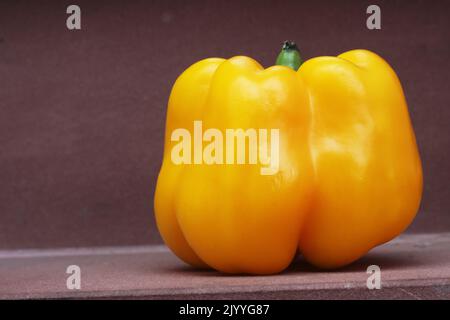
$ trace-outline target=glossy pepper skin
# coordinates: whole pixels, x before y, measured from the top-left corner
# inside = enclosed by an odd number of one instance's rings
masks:
[[[177,256],[191,265],[209,267],[228,273],[270,274],[282,271],[292,262],[298,248],[309,262],[321,268],[337,268],[353,262],[375,246],[394,238],[408,226],[418,210],[422,188],[421,164],[405,100],[399,80],[387,63],[375,54],[365,50],[353,50],[336,57],[319,57],[306,61],[297,72],[283,65],[264,69],[251,58],[239,56],[227,60],[215,58],[202,60],[189,68],[177,79],[170,96],[167,116],[164,157],[155,192],[155,209],[157,225],[165,242]],[[171,132],[178,128],[192,129],[193,120],[203,120],[203,128],[280,128],[280,170],[274,175],[261,175],[257,165],[176,165],[171,160]]]
[[[194,64],[179,77],[174,86],[169,101],[166,128],[164,159],[157,185],[155,199],[155,210],[158,227],[167,245],[183,260],[194,265],[206,265],[226,273],[242,273],[263,274],[279,272],[288,266],[296,253],[303,220],[312,195],[313,183],[313,171],[308,144],[310,114],[308,108],[302,107],[307,105],[307,92],[296,72],[284,66],[274,66],[265,70],[252,58],[238,56],[228,60],[218,59],[207,59]],[[259,165],[175,165],[171,160],[171,132],[177,128],[192,128],[192,121],[202,119],[204,128],[217,128],[223,132],[229,128],[280,128],[280,161],[278,173],[274,175],[261,175]]]
[[[312,112],[312,128],[309,136],[316,181],[311,210],[308,214],[300,238],[300,251],[310,263],[323,268],[337,268],[353,262],[374,247],[390,240],[400,234],[411,222],[417,213],[422,193],[422,169],[414,132],[411,125],[406,102],[400,82],[393,70],[380,56],[366,50],[353,50],[336,57],[318,57],[305,62],[298,71],[308,88],[309,96],[309,107]]]

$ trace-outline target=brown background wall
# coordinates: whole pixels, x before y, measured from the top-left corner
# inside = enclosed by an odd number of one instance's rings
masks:
[[[368,31],[365,26],[365,10],[372,1],[72,1],[4,1],[0,3],[0,248],[139,244],[161,242],[154,225],[152,202],[155,183],[161,160],[166,102],[172,85],[178,74],[195,61],[210,56],[230,57],[241,54],[252,56],[266,66],[272,64],[283,40],[292,39],[299,42],[304,59],[319,55],[335,55],[352,48],[368,48],[385,57],[397,72],[404,86],[424,165],[425,187],[422,208],[410,232],[450,231],[449,158],[449,37],[450,23],[448,18],[450,1],[374,1],[382,8],[382,31]],[[66,7],[74,2],[82,8],[82,31],[70,31],[65,28]]]

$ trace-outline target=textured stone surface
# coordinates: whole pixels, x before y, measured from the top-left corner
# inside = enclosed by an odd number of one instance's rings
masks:
[[[176,258],[163,246],[147,246],[71,249],[0,251],[0,298],[120,298],[153,299],[158,298],[169,299],[238,298],[261,299],[316,299],[320,298],[335,299],[450,299],[450,233],[405,235],[373,250],[359,261],[345,268],[331,272],[325,272],[314,269],[299,258],[285,273],[271,276],[255,276],[225,275],[212,271],[194,270],[185,265]],[[81,290],[73,291],[66,289],[66,267],[73,264],[81,267]],[[367,276],[366,268],[374,263],[381,268],[382,290],[367,290],[366,285]]]

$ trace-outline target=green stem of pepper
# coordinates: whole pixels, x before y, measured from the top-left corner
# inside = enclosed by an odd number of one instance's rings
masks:
[[[300,56],[300,54],[297,45],[292,41],[285,41],[281,50],[276,60],[276,65],[281,65],[289,67],[296,71],[298,70],[300,66],[303,62]]]

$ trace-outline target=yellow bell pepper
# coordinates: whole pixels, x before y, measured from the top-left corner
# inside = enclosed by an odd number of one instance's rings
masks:
[[[374,247],[396,237],[411,223],[418,209],[422,191],[422,172],[420,158],[401,85],[395,73],[382,58],[366,50],[353,50],[336,57],[320,57],[311,59],[302,64],[297,48],[291,43],[285,43],[276,65],[266,69],[249,57],[239,56],[230,59],[210,58],[196,63],[183,72],[173,86],[168,105],[163,163],[158,179],[155,195],[155,213],[158,228],[165,242],[176,255],[191,265],[211,268],[228,273],[270,274],[282,271],[289,265],[299,249],[309,263],[322,268],[337,268],[353,262]],[[279,145],[269,144],[265,160],[275,160],[273,150],[280,154],[276,168],[269,174],[261,174],[265,163],[227,163],[229,150],[238,155],[237,144],[223,152],[215,149],[213,163],[202,158],[219,138],[218,134],[207,136],[206,132],[222,133],[228,140],[227,129],[279,130]],[[187,147],[180,154],[183,159],[194,158],[191,162],[174,161],[174,152],[182,139],[173,133],[182,128],[196,140],[182,145]],[[253,141],[250,134],[244,137],[249,147],[256,142],[260,148],[263,137]],[[243,157],[247,159],[252,156],[249,148]]]

